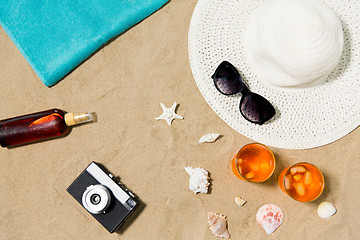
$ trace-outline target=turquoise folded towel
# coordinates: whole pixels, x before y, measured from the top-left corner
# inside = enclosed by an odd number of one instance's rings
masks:
[[[0,7],[0,21],[1,25],[7,33],[42,81],[47,86],[52,86],[60,80],[73,69],[109,40],[121,33],[148,16],[157,10],[167,2],[167,0],[1,0]]]

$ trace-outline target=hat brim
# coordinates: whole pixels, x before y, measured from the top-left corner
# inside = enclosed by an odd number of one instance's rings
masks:
[[[274,147],[289,149],[307,149],[326,145],[343,137],[359,126],[360,122],[360,49],[359,45],[360,37],[356,30],[360,28],[360,2],[350,2],[346,0],[327,0],[323,2],[332,9],[341,19],[344,32],[345,45],[340,63],[323,84],[311,88],[294,90],[278,88],[272,88],[263,84],[249,64],[244,49],[244,35],[247,23],[252,13],[267,0],[256,1],[250,0],[228,0],[224,1],[212,0],[199,0],[195,8],[191,21],[188,38],[188,47],[191,69],[198,88],[207,102],[217,115],[236,131],[253,140]],[[241,95],[225,96],[219,93],[214,86],[211,77],[218,65],[225,60],[231,62],[238,70],[251,90],[263,96],[273,104],[277,112],[274,118],[261,126],[246,121],[239,112],[239,104]]]

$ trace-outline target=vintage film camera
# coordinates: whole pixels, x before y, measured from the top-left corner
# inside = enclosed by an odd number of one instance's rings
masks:
[[[71,195],[99,222],[111,233],[117,230],[122,223],[132,214],[139,203],[131,192],[113,179],[113,175],[107,172],[94,162],[91,162],[89,166],[79,175],[67,189],[67,192]]]

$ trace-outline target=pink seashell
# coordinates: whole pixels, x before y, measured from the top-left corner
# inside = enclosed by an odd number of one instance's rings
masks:
[[[221,214],[208,212],[207,217],[208,215],[208,221],[210,230],[212,230],[212,234],[216,236],[217,237],[226,238],[230,238],[229,232],[228,232],[227,228],[227,224],[226,217],[222,215]]]
[[[259,208],[259,209],[256,216],[256,221],[263,227],[267,234],[271,234],[272,233],[282,224],[284,217],[284,216],[283,212],[281,208],[273,204],[266,204]]]

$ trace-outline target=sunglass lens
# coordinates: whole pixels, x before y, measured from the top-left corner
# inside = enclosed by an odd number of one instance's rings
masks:
[[[243,92],[243,95],[240,102],[240,111],[244,118],[253,123],[260,124],[260,125],[271,119],[275,114],[275,110],[273,106],[272,106],[270,102],[260,95],[255,93],[249,92]]]
[[[240,91],[242,87],[242,80],[240,76],[240,75],[236,69],[231,63],[224,61],[218,67],[212,77],[214,81],[214,84],[218,91],[219,91],[223,94],[228,95],[237,94],[235,93],[241,92]]]

